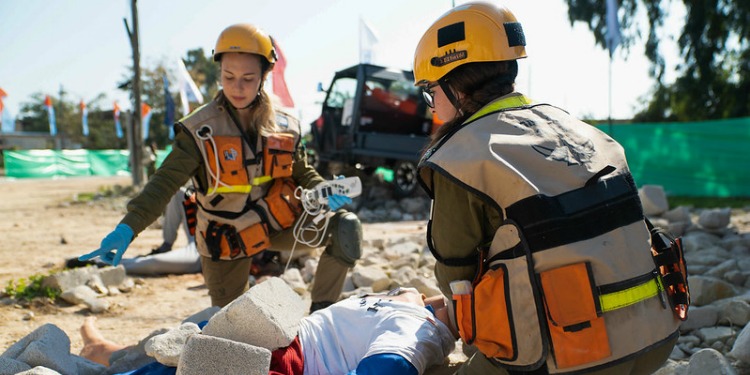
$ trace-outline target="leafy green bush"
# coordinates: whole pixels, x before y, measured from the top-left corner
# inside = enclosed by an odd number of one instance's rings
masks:
[[[9,281],[5,288],[5,293],[9,296],[16,299],[30,301],[37,297],[46,297],[55,300],[60,296],[61,292],[59,289],[55,288],[42,286],[42,282],[45,277],[44,275],[37,274],[31,276],[27,279],[21,278],[16,281],[12,280]]]

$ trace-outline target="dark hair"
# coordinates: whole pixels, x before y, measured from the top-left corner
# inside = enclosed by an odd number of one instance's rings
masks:
[[[460,111],[457,117],[443,124],[432,136],[429,144],[425,150],[430,148],[447,133],[467,120],[470,116],[495,99],[513,92],[515,80],[518,70],[518,65],[516,60],[489,62],[479,62],[464,64],[452,70],[442,79],[449,87],[457,98],[462,94],[462,98],[458,99]]]

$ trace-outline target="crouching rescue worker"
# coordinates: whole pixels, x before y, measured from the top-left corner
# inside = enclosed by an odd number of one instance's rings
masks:
[[[195,187],[197,207],[195,235],[204,277],[213,306],[224,306],[247,290],[252,256],[267,249],[279,250],[310,249],[304,244],[294,244],[292,226],[303,210],[294,192],[297,186],[310,190],[325,180],[308,164],[304,148],[301,144],[299,121],[283,112],[276,110],[262,85],[277,59],[272,39],[260,29],[250,24],[237,24],[228,27],[219,35],[213,54],[214,60],[220,63],[222,89],[213,100],[179,121],[175,126],[175,139],[172,151],[138,196],[128,202],[128,212],[114,231],[104,238],[99,249],[80,257],[82,261],[98,256],[109,263],[117,266],[133,237],[157,219],[175,192],[191,178]],[[334,212],[325,229],[324,252],[320,259],[313,285],[311,312],[338,301],[348,270],[361,255],[361,225],[356,215],[339,208],[352,200],[343,196],[329,197],[329,207]]]
[[[513,89],[518,69],[517,59],[526,57],[524,34],[521,25],[508,9],[484,3],[469,3],[456,7],[442,16],[423,34],[414,56],[415,85],[421,86],[433,113],[445,122],[423,153],[419,166],[419,180],[434,202],[426,236],[437,261],[435,272],[442,292],[453,300],[455,323],[464,342],[479,349],[457,373],[483,374],[542,373],[651,374],[666,361],[679,335],[678,326],[686,317],[689,300],[684,261],[678,240],[666,241],[646,220],[622,147],[607,135],[551,105],[535,103]]]

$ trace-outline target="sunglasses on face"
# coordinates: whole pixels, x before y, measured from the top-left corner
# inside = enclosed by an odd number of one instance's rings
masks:
[[[430,108],[434,108],[434,96],[435,92],[432,89],[438,85],[440,83],[436,82],[422,87],[422,94],[427,104]]]

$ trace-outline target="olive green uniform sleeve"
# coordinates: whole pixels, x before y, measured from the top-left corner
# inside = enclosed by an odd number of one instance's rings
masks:
[[[434,181],[434,197],[431,233],[435,250],[442,258],[460,258],[472,256],[478,254],[478,246],[490,244],[496,230],[500,225],[502,220],[501,213],[475,195],[461,187],[436,171],[433,175]],[[452,296],[449,286],[450,282],[456,280],[473,280],[477,269],[477,265],[467,266],[448,266],[437,262],[435,268],[435,274],[442,293],[449,298]]]
[[[142,231],[161,216],[166,206],[177,190],[195,175],[201,163],[201,158],[193,140],[185,132],[177,132],[171,151],[162,164],[151,177],[140,193],[127,204],[127,213],[121,222],[131,227],[136,235]]]
[[[311,189],[320,183],[325,181],[315,169],[313,166],[308,164],[306,151],[304,146],[300,145],[297,148],[294,158],[294,162],[292,170],[292,177],[298,186],[300,186],[305,189]]]

